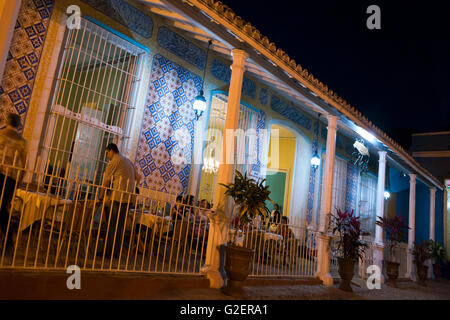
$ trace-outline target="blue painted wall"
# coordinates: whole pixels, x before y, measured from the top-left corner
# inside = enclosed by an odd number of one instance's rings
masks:
[[[409,225],[409,188],[408,190],[404,190],[396,193],[397,197],[396,206],[396,215],[401,216],[407,225],[408,223]],[[403,238],[403,242],[408,242],[408,232],[406,231]]]
[[[430,216],[429,212],[430,208],[430,188],[421,182],[417,180],[416,185],[416,195],[415,228],[415,242],[419,242],[422,240],[429,240]]]
[[[440,243],[444,245],[444,198],[443,200],[444,192],[437,189],[436,193],[435,214],[435,240]]]

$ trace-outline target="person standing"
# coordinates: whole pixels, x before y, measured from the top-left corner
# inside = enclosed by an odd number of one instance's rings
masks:
[[[131,161],[120,154],[116,144],[110,143],[106,148],[106,155],[109,161],[104,173],[101,191],[100,190],[99,200],[102,201],[108,200],[105,203],[105,223],[110,226],[107,229],[106,249],[105,256],[111,256],[111,253],[115,258],[119,257],[120,249],[122,245],[122,240],[125,229],[127,215],[127,211],[133,204],[135,199],[133,194],[140,181],[140,177],[135,167]],[[114,245],[114,253],[113,250],[113,243]]]
[[[0,228],[4,237],[6,235],[9,219],[9,214],[8,209],[10,206],[14,193],[17,184],[22,184],[23,172],[22,168],[25,168],[27,153],[27,145],[26,141],[19,132],[19,128],[21,123],[20,116],[14,113],[7,114],[6,128],[0,131],[0,195],[1,199],[0,210]],[[11,230],[9,231],[6,247],[12,245],[13,239]]]

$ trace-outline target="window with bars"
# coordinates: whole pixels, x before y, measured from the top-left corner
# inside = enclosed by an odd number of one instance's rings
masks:
[[[368,231],[371,235],[375,235],[376,209],[377,180],[377,178],[366,173],[363,173],[361,176],[359,188],[358,215],[360,216],[361,226],[363,230]]]
[[[88,20],[82,18],[81,29],[67,30],[57,75],[45,133],[41,150],[41,170],[62,177],[83,179],[99,185],[106,166],[106,155],[104,151],[108,143],[115,142],[122,150],[127,142],[130,125],[135,106],[135,98],[140,80],[140,60],[145,51],[132,43]]]
[[[337,157],[335,159],[333,171],[333,180],[332,197],[332,201],[331,212],[335,214],[337,209],[345,210],[346,189],[347,171],[347,161],[346,161]]]
[[[206,199],[212,203],[214,199],[215,188],[217,183],[217,172],[222,156],[222,145],[225,123],[228,97],[223,94],[216,94],[212,96],[210,113],[207,133],[205,141],[205,146],[203,156],[203,164],[201,176],[199,195],[199,199]],[[234,156],[235,169],[243,173],[246,172],[250,174],[252,166],[256,159],[257,155],[256,151],[257,137],[256,128],[257,130],[258,112],[246,106],[241,104],[240,107],[238,122],[238,130],[236,134],[236,140]]]

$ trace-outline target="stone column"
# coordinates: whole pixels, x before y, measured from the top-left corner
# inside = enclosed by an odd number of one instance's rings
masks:
[[[430,240],[435,240],[435,200],[436,188],[432,187],[434,188],[430,188],[430,227],[429,236]],[[431,259],[429,260],[428,277],[431,278],[433,274],[432,266],[432,262]]]
[[[320,212],[320,226],[318,238],[318,260],[317,271],[315,275],[318,278],[323,281],[324,285],[331,286],[333,285],[333,279],[330,274],[330,253],[328,228],[329,224],[331,209],[333,178],[333,169],[335,157],[336,132],[337,130],[337,116],[330,115],[326,116],[328,120],[325,164],[323,174],[324,172]]]
[[[4,0],[0,2],[0,61],[0,82],[2,78],[3,80],[3,75],[10,46],[14,32],[16,22],[21,4],[21,0]]]
[[[410,278],[410,279],[414,280],[413,258],[412,253],[413,248],[415,239],[415,208],[416,186],[416,174],[410,174],[410,186],[409,209],[409,221],[408,242],[408,250],[407,269],[406,278]]]
[[[224,281],[221,260],[221,248],[226,244],[228,236],[228,228],[230,220],[232,216],[232,199],[224,195],[224,188],[219,183],[227,184],[231,182],[233,178],[234,162],[234,132],[238,125],[238,121],[242,86],[246,60],[248,55],[245,51],[238,49],[232,49],[233,60],[232,71],[228,99],[227,111],[224,130],[222,160],[219,167],[218,174],[218,179],[215,193],[214,206],[215,218],[211,220],[207,248],[205,270],[207,277],[210,281],[210,287],[215,288],[220,288],[224,285]]]
[[[377,187],[376,210],[377,221],[379,216],[384,218],[384,198],[385,186],[386,164],[386,151],[379,151],[379,161],[378,176]],[[375,228],[375,263],[382,271],[382,263],[384,256],[384,249],[383,230],[380,226],[376,225]],[[384,279],[382,273],[381,274],[381,280],[383,283]]]

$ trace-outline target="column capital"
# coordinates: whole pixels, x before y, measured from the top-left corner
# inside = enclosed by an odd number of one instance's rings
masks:
[[[327,128],[329,129],[333,129],[336,130],[337,126],[337,121],[338,117],[334,115],[328,114],[327,116],[328,124]]]
[[[381,162],[381,160],[384,160],[385,162],[386,158],[387,152],[385,151],[378,151],[379,157]]]
[[[231,51],[233,59],[233,66],[240,66],[245,67],[245,63],[249,55],[247,52],[241,49],[232,49]]]
[[[430,193],[435,193],[436,191],[436,187],[431,187],[430,189]]]
[[[416,178],[416,174],[411,173],[409,174],[410,178],[410,182],[413,183],[414,182],[415,184]]]

